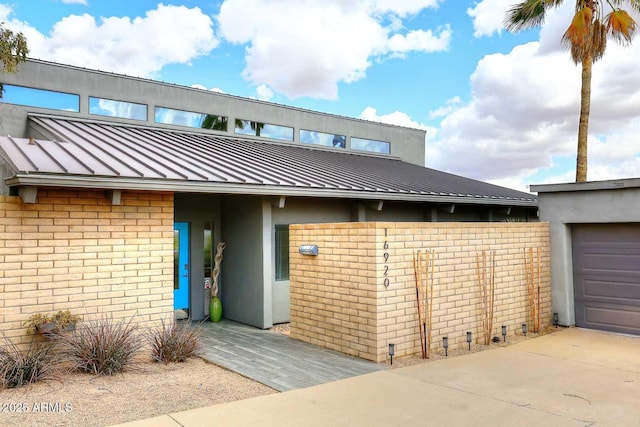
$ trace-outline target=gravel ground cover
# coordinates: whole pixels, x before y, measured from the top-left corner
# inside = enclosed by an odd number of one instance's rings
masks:
[[[60,372],[55,380],[37,383],[16,389],[0,390],[0,426],[107,426],[196,408],[275,393],[273,389],[196,357],[184,363],[163,365],[142,359],[133,370],[113,376],[97,376],[86,374]],[[530,333],[525,337],[520,334],[507,336],[507,342],[493,343],[489,346],[472,344],[471,349],[449,349],[448,358],[510,345],[554,331],[550,329],[539,334]],[[445,357],[442,349],[432,350],[431,358],[425,360],[418,356],[394,358],[393,369],[441,359]],[[289,334],[289,324],[273,326],[273,333]]]

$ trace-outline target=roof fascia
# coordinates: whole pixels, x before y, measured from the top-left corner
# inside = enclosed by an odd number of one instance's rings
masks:
[[[457,203],[487,205],[537,207],[537,201],[532,194],[532,200],[509,198],[483,197],[445,194],[441,195],[431,195],[403,192],[394,193],[341,190],[331,190],[309,187],[302,188],[266,185],[244,185],[202,182],[153,179],[142,179],[75,176],[60,176],[29,174],[25,175],[19,174],[5,181],[7,186],[27,186],[83,188],[111,190],[118,189],[122,190],[159,191],[194,193],[215,193],[274,196],[288,196],[374,200],[428,202],[437,203]]]

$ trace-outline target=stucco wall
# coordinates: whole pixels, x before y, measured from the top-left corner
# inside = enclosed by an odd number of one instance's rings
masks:
[[[27,112],[51,113],[103,120],[114,120],[109,117],[89,114],[89,96],[148,105],[148,120],[153,123],[155,107],[171,108],[202,113],[227,116],[231,124],[235,119],[254,120],[294,128],[295,143],[299,142],[300,129],[386,141],[390,143],[391,155],[399,157],[408,162],[421,165],[425,165],[425,131],[318,112],[194,88],[98,71],[34,60],[30,60],[19,65],[17,73],[2,75],[4,83],[80,95],[80,111],[76,113],[13,105],[0,102],[0,134],[29,137],[26,118]],[[142,123],[136,120],[116,119],[121,122]],[[153,124],[162,127],[176,127],[168,125]]]
[[[261,197],[243,197],[229,196],[223,198],[221,210],[222,216],[222,239],[226,244],[221,270],[221,296],[223,308],[223,318],[262,328],[271,326],[271,312],[265,313],[265,304],[271,305],[271,295],[265,293],[265,286],[264,273],[265,265],[263,259],[264,255],[263,216],[263,202]]]
[[[551,231],[551,275],[553,286],[553,311],[559,313],[559,324],[566,326],[575,325],[575,312],[573,278],[572,233],[571,228],[572,224],[596,223],[640,223],[640,179],[627,179],[625,180],[532,186],[532,191],[538,191],[540,219],[549,223]]]
[[[437,257],[434,268],[434,294],[432,324],[432,349],[440,348],[443,336],[448,336],[450,349],[466,345],[466,331],[472,331],[475,342],[481,342],[482,323],[479,287],[477,281],[476,256],[484,251],[495,251],[496,259],[493,335],[500,335],[500,326],[507,325],[509,335],[520,332],[522,323],[530,320],[523,256],[524,249],[539,248],[541,255],[541,327],[548,327],[552,317],[549,261],[549,226],[545,223],[389,223],[381,222],[292,225],[290,230],[291,296],[291,337],[360,357],[376,361],[386,360],[389,342],[396,344],[396,356],[420,353],[420,344],[413,263],[413,255],[417,249],[434,249]],[[303,244],[318,244],[319,257],[300,256],[298,247]],[[389,287],[383,285],[385,265],[388,269]],[[385,262],[384,252],[390,254]]]
[[[0,196],[0,319],[0,330],[18,344],[25,346],[32,340],[22,323],[35,313],[51,313],[66,309],[87,319],[107,314],[113,318],[134,317],[134,321],[146,323],[173,315],[173,195],[165,193],[122,192],[121,205],[113,206],[101,191],[76,191],[39,189],[36,204],[24,204],[19,197]]]

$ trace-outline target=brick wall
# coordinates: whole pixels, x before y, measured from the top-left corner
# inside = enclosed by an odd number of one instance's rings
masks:
[[[309,342],[352,355],[379,362],[388,359],[388,343],[395,343],[396,356],[420,354],[420,348],[413,255],[417,249],[433,249],[435,254],[432,320],[432,351],[441,349],[442,337],[447,336],[450,348],[466,347],[466,332],[471,330],[475,342],[482,343],[482,310],[476,256],[495,251],[495,298],[492,336],[500,334],[501,325],[507,325],[509,335],[520,332],[523,321],[531,325],[523,252],[531,248],[540,248],[541,328],[549,326],[552,317],[551,304],[549,241],[548,223],[351,223],[292,225],[290,229],[291,337]],[[298,247],[303,244],[318,244],[319,257],[300,256]],[[384,286],[384,278],[389,278],[389,287]]]
[[[113,206],[102,191],[47,190],[40,188],[36,204],[24,204],[19,197],[0,196],[0,318],[0,331],[16,343],[24,346],[32,339],[22,324],[33,313],[50,313],[68,309],[86,319],[104,315],[120,318],[134,316],[136,321],[145,322],[154,321],[171,314],[173,310],[173,195],[169,193],[145,192],[122,192],[121,205]]]

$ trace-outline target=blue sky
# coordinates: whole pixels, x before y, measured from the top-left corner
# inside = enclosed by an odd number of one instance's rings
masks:
[[[559,42],[572,14],[572,1],[550,13],[542,29],[512,35],[501,26],[505,12],[515,0],[454,1],[450,0],[188,0],[161,3],[145,0],[17,0],[0,2],[0,18],[8,27],[25,33],[34,58],[150,78],[336,114],[426,129],[426,166],[522,190],[530,184],[574,181],[580,71]],[[625,49],[612,42],[604,59],[594,66],[589,180],[640,177],[640,76],[638,72],[639,40]]]

